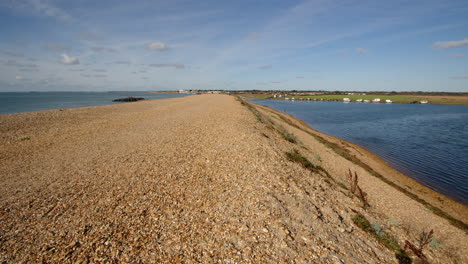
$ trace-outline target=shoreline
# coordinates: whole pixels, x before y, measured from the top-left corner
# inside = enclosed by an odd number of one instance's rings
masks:
[[[465,205],[443,194],[436,191],[399,171],[391,166],[390,164],[374,153],[358,145],[337,137],[319,131],[311,127],[305,122],[287,113],[279,111],[270,107],[250,102],[260,108],[267,109],[272,112],[288,117],[301,125],[306,129],[324,139],[329,143],[336,144],[339,148],[349,153],[343,154],[336,153],[339,155],[345,155],[356,159],[358,160],[351,160],[358,165],[368,167],[365,169],[381,175],[376,178],[381,178],[383,173],[389,177],[383,177],[387,180],[404,189],[408,192],[416,195],[420,197],[424,200],[428,200],[428,207],[433,204],[437,207],[448,208],[450,214],[457,215],[457,218],[462,219],[468,219],[468,206]]]
[[[0,262],[90,262],[118,260],[125,262],[216,262],[228,259],[234,262],[276,263],[288,261],[319,263],[396,263],[399,258],[416,258],[411,252],[403,249],[405,241],[414,241],[422,230],[434,230],[437,245],[423,250],[427,257],[445,262],[468,261],[467,237],[466,232],[373,175],[362,165],[367,163],[374,172],[386,175],[393,171],[371,154],[351,144],[316,131],[290,115],[226,95],[202,95],[158,100],[146,100],[135,103],[54,110],[0,116],[1,145],[0,152],[0,220],[3,224],[0,230]],[[360,199],[349,191],[346,174],[349,169],[359,175],[359,185],[366,194],[369,206],[363,206]],[[372,233],[358,225],[357,218],[365,219],[382,233]],[[456,213],[456,202],[445,200],[439,202]],[[461,207],[456,217],[466,220],[466,207]],[[363,164],[355,164],[351,155],[356,155]],[[379,234],[394,244],[386,244]],[[429,192],[424,198],[433,197]]]
[[[383,158],[369,150],[364,147],[341,138],[336,136],[331,135],[313,128],[303,120],[299,119],[288,113],[280,111],[268,106],[249,101],[258,106],[266,108],[271,111],[275,111],[295,120],[301,123],[309,129],[313,131],[319,135],[330,139],[334,142],[337,142],[341,144],[343,148],[346,148],[350,150],[356,150],[350,155],[358,155],[366,158],[366,160],[372,160],[381,165],[390,168],[395,172],[391,172],[393,178],[401,181],[402,180],[408,183],[402,184],[402,186],[407,185],[414,189],[418,189],[420,186],[424,186],[424,190],[417,191],[420,193],[428,192],[430,191],[436,193],[437,198],[435,201],[443,199],[448,199],[465,207],[467,207],[468,205],[464,205],[463,203],[452,198],[446,195],[439,192],[409,176],[395,168],[388,162]],[[418,184],[416,186],[412,186],[414,181]],[[366,155],[361,154],[366,152]],[[387,171],[384,168],[383,171]],[[408,180],[403,180],[407,178]],[[468,218],[468,214],[466,217]]]

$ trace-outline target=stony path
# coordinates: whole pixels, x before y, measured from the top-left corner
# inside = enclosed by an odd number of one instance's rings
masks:
[[[350,219],[355,203],[344,193],[320,177],[285,159],[284,151],[292,148],[288,143],[260,124],[250,112],[231,96],[200,95],[174,99],[168,99],[99,107],[59,110],[0,116],[0,262],[107,263],[201,262],[206,263],[396,263],[394,255],[369,236],[356,228]]]

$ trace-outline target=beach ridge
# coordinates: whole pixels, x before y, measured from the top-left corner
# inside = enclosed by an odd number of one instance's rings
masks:
[[[145,263],[156,262],[199,262],[260,263],[269,262],[344,263],[396,263],[407,258],[417,259],[412,252],[404,249],[405,240],[412,242],[424,230],[434,230],[435,241],[423,251],[434,262],[467,262],[468,258],[466,233],[383,181],[358,164],[338,154],[329,143],[335,144],[396,184],[402,184],[430,203],[463,222],[467,216],[466,207],[427,190],[398,173],[376,157],[355,145],[318,132],[289,115],[229,95],[196,95],[179,98],[142,101],[128,104],[35,112],[0,116],[1,147],[0,152],[0,223],[0,262],[107,262],[112,261]],[[359,188],[364,192],[367,205],[350,188],[352,183],[347,181],[348,170],[359,175]],[[374,233],[361,229],[358,219],[368,221]],[[394,244],[383,243],[383,236]]]

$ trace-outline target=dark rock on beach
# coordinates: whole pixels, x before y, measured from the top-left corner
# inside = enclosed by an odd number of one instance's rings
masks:
[[[142,100],[146,100],[143,98],[132,97],[128,97],[126,98],[114,99],[113,102],[133,102]]]

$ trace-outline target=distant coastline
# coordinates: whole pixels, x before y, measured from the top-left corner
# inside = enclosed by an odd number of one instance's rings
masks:
[[[339,101],[343,102],[376,103],[383,103],[426,104],[466,105],[468,105],[468,94],[458,94],[454,95],[446,94],[410,94],[405,93],[401,94],[395,93],[365,93],[361,92],[357,93],[340,93],[318,92],[292,92],[283,91],[279,92],[238,93],[240,95],[248,98],[259,99],[282,100],[311,101]],[[372,101],[376,99],[379,101]]]

